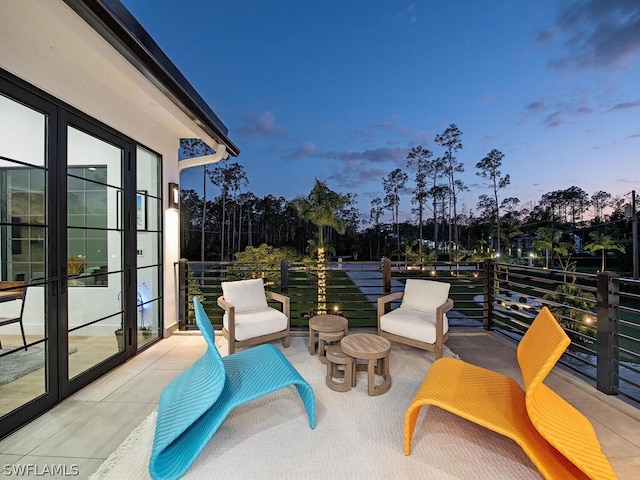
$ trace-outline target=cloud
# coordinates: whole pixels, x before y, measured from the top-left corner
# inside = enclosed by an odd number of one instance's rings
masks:
[[[561,100],[538,100],[527,104],[524,108],[524,114],[522,119],[518,124],[524,124],[531,118],[539,118],[542,124],[547,128],[554,128],[564,124],[570,124],[574,123],[576,117],[589,115],[594,113],[594,109],[587,104],[588,100],[585,100],[581,95],[574,98],[569,97]]]
[[[382,178],[388,175],[389,171],[381,166],[374,166],[363,161],[344,162],[342,169],[333,169],[328,179],[332,185],[334,184],[340,189],[348,190],[353,187],[360,186],[366,183],[373,182],[382,185]]]
[[[299,147],[292,148],[284,152],[283,157],[288,160],[294,160],[314,158],[343,161],[343,162],[354,161],[365,161],[371,163],[397,162],[399,160],[405,161],[409,148],[399,145],[388,147],[382,147],[360,150],[352,150],[348,149],[340,150],[319,150],[313,142],[308,142]]]
[[[254,137],[258,136],[273,137],[282,137],[286,135],[286,130],[282,127],[276,124],[275,117],[271,111],[266,111],[259,116],[249,115],[245,117],[244,116],[242,125],[236,130],[239,136],[244,137]]]
[[[395,132],[401,134],[405,134],[409,131],[405,127],[389,122],[382,122],[380,123],[374,123],[369,125],[368,128],[373,129],[371,130],[377,131],[386,132],[384,131]]]
[[[535,40],[540,43],[559,42],[563,50],[562,54],[548,62],[553,68],[562,69],[572,66],[591,68],[612,67],[628,67],[632,60],[640,57],[640,9],[637,0],[577,0],[568,4],[564,4],[557,16],[554,28],[538,31]]]
[[[403,168],[406,164],[408,154],[411,148],[418,145],[427,147],[434,135],[427,131],[416,131],[392,122],[379,122],[370,124],[361,129],[357,129],[347,132],[347,140],[350,148],[337,149],[325,148],[323,143],[308,142],[279,149],[277,153],[282,159],[290,161],[305,161],[320,165],[324,164],[323,170],[327,172],[326,179],[340,188],[347,189],[356,185],[360,186],[370,182],[380,185],[382,178],[389,174],[394,168]]]
[[[383,147],[368,149],[361,151],[355,151],[347,150],[336,152],[336,158],[343,161],[358,160],[363,160],[372,163],[381,163],[403,161],[405,160],[409,150],[403,146],[397,145],[393,147]]]
[[[381,139],[396,138],[401,137],[405,138],[411,136],[411,131],[400,125],[389,122],[382,122],[367,125],[362,129],[355,129],[347,132],[347,139],[352,142],[361,142],[366,144],[379,143]]]
[[[539,44],[546,44],[553,43],[557,36],[557,30],[544,29],[537,32],[535,36],[535,42]]]
[[[490,104],[496,97],[497,96],[493,93],[487,93],[482,97],[481,101],[483,105]]]
[[[543,120],[545,115],[545,111],[549,109],[549,103],[545,100],[536,100],[524,106],[524,113],[522,114],[522,118],[518,121],[518,125],[522,125],[527,123],[530,119],[542,116]]]
[[[342,189],[348,189],[355,186],[361,186],[369,182],[381,183],[381,179],[394,169],[404,165],[410,148],[400,145],[388,146],[357,150],[345,149],[341,150],[321,149],[317,148],[315,144],[309,142],[299,147],[291,148],[283,152],[283,158],[287,160],[313,160],[317,162],[330,162],[326,169],[328,173],[326,178],[333,184]]]
[[[546,116],[543,121],[544,125],[548,128],[553,128],[570,122],[566,120],[564,116],[562,111],[556,111]]]
[[[466,184],[466,185],[469,189],[470,190],[474,192],[477,191],[484,191],[491,187],[490,186],[489,182],[484,183],[480,182],[471,182]]]
[[[266,147],[265,152],[269,154],[279,154],[281,150],[280,146],[276,145],[270,145]]]
[[[433,133],[424,129],[423,131],[419,131],[414,134],[414,139],[410,142],[411,146],[415,146],[420,145],[426,148],[432,144],[434,137]]]
[[[615,105],[610,108],[609,111],[613,111],[626,110],[640,107],[640,100],[636,100],[638,101],[626,102],[622,102]]]
[[[415,4],[410,4],[408,7],[394,15],[394,19],[399,20],[406,20],[410,23],[417,23],[418,17],[415,11]]]
[[[624,184],[628,184],[635,185],[637,182],[637,180],[632,178],[618,178],[614,180],[616,181],[615,182]]]
[[[536,113],[543,111],[548,107],[547,101],[545,100],[540,100],[532,102],[525,107],[525,110],[529,112]]]
[[[361,129],[355,129],[351,130],[346,133],[346,139],[349,143],[369,146],[372,145],[378,145],[383,142],[393,146],[403,145],[415,146],[420,145],[427,148],[432,144],[434,136],[431,132],[424,130],[417,131],[395,123],[389,122],[381,122],[367,125]]]
[[[308,142],[301,146],[285,150],[283,154],[283,158],[290,160],[302,159],[307,158],[320,158],[326,155],[318,150],[315,144],[311,142]]]
[[[581,105],[577,107],[575,107],[572,111],[572,113],[576,114],[585,115],[593,113],[593,109],[590,107],[585,105]]]

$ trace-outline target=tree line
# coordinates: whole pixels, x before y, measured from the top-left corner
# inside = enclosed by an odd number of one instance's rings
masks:
[[[475,211],[467,211],[459,206],[459,194],[469,189],[459,177],[466,167],[456,156],[463,147],[462,133],[454,123],[433,140],[442,150],[439,154],[421,146],[411,148],[403,168],[396,168],[381,180],[382,195],[371,200],[371,209],[366,220],[356,206],[356,195],[333,192],[325,182],[316,181],[309,196],[290,199],[272,195],[259,197],[245,190],[249,183],[244,167],[235,161],[203,167],[203,197],[193,190],[181,190],[181,255],[191,260],[231,260],[248,246],[270,245],[276,247],[288,247],[302,255],[317,252],[318,243],[326,247],[326,252],[354,259],[375,260],[385,257],[416,261],[443,260],[472,260],[494,256],[531,262],[531,254],[537,263],[549,267],[563,267],[573,255],[588,251],[597,252],[618,252],[622,269],[631,264],[631,232],[628,200],[599,190],[590,195],[578,186],[546,193],[538,201],[525,205],[515,196],[503,195],[510,183],[510,174],[501,172],[504,154],[493,148],[475,164],[476,174],[485,182],[488,192],[479,195]],[[412,205],[412,220],[400,221],[398,212],[400,201],[408,195]],[[182,148],[190,156],[203,153],[196,147],[187,145]],[[318,228],[317,219],[323,216],[333,219]],[[215,195],[208,199],[207,185],[216,187]],[[391,214],[391,222],[381,221],[386,210]],[[331,200],[328,205],[321,204],[323,199]],[[314,207],[302,212],[303,205]]]

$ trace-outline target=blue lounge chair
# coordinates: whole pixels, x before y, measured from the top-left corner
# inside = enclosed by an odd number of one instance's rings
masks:
[[[194,298],[196,321],[208,345],[207,352],[162,390],[159,401],[157,421],[149,466],[151,477],[156,480],[177,479],[186,473],[229,414],[235,407],[290,385],[295,386],[305,407],[311,429],[315,427],[315,397],[311,387],[277,348],[270,344],[260,345],[222,358],[215,345],[213,328],[200,302]]]

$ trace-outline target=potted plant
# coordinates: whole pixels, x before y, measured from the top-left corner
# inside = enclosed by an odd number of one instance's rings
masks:
[[[144,314],[144,299],[139,291],[137,294],[138,323],[138,333],[141,334],[144,339],[150,338],[154,333],[151,325],[147,326],[145,323]]]
[[[154,333],[154,331],[151,325],[147,326],[145,323],[144,312],[144,300],[141,293],[138,291],[137,296],[138,329],[138,335],[145,339],[152,337]],[[117,340],[118,351],[124,350],[124,332],[122,327],[118,327],[114,332]],[[118,292],[118,301],[122,295]]]
[[[124,340],[123,329],[120,327],[114,331],[117,341],[118,351],[120,351],[124,350]]]
[[[146,339],[151,337],[153,334],[153,329],[152,331],[150,327],[142,327],[139,331],[139,332],[142,336],[142,337]]]

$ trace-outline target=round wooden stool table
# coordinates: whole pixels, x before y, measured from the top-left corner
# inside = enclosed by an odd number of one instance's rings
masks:
[[[316,333],[321,333],[330,334],[339,332],[343,335],[347,335],[348,322],[346,318],[341,316],[328,314],[329,315],[319,315],[309,318],[309,354],[314,355],[316,351],[315,337]],[[331,341],[326,335],[323,340],[319,340],[319,347],[324,346],[324,342]],[[325,354],[324,349],[323,349],[319,354],[323,358]],[[333,341],[341,340],[339,338]]]
[[[352,387],[356,385],[355,359],[342,351],[338,345],[331,345],[326,351],[327,372],[326,373],[326,385],[334,391],[343,392],[349,391]],[[333,378],[341,378],[345,381],[339,382]],[[343,371],[340,370],[340,366],[344,367]]]
[[[343,330],[336,332],[318,332],[318,358],[321,363],[327,363],[326,354],[327,349],[332,345],[329,344],[336,344],[343,338],[345,334]]]
[[[390,342],[384,338],[374,334],[357,333],[357,334],[346,335],[340,342],[340,348],[346,354],[356,359],[362,359],[367,360],[367,364],[355,362],[356,371],[367,371],[368,375],[368,394],[371,396],[379,395],[387,392],[391,386],[391,377],[389,371],[389,356],[391,348]],[[383,380],[382,384],[375,386],[375,374],[382,376]]]

